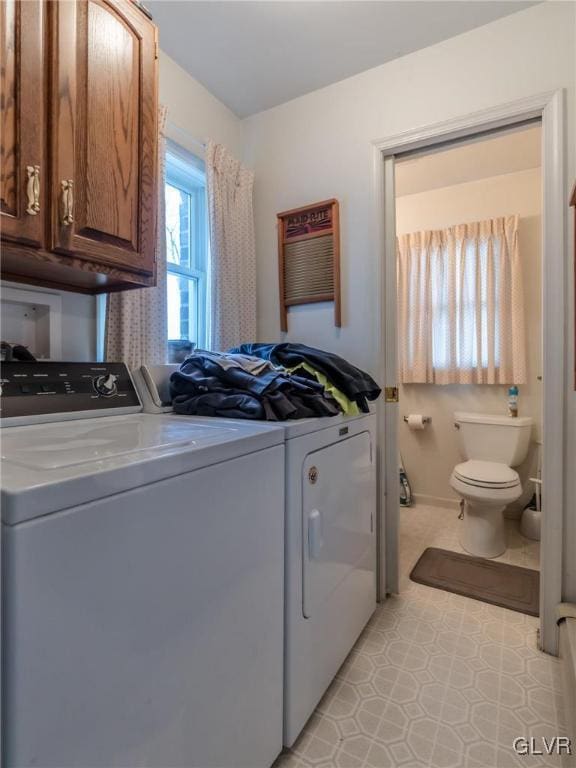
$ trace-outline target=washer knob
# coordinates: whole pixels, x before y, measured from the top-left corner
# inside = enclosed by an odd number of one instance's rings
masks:
[[[94,381],[94,388],[99,395],[106,397],[110,397],[117,394],[117,387],[116,382],[119,376],[112,374],[108,374],[97,377]]]

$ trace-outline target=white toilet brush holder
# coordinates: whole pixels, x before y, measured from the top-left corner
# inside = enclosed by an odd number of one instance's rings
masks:
[[[528,508],[524,509],[521,519],[520,528],[522,535],[533,540],[539,541],[541,537],[541,485],[542,481],[538,478],[529,478],[535,485],[536,505],[536,509]]]
[[[541,537],[541,510],[526,508],[522,514],[520,527],[522,535],[529,539],[539,541]]]

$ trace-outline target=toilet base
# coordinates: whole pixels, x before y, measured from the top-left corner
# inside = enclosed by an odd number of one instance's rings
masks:
[[[495,558],[504,553],[507,547],[506,542],[505,524],[503,514],[505,506],[493,506],[485,505],[473,506],[467,501],[464,508],[463,524],[460,541],[463,548],[471,555],[484,558]]]

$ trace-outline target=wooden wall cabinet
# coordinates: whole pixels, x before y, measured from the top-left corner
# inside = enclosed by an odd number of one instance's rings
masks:
[[[2,274],[4,278],[92,293],[154,285],[155,279],[157,180],[157,29],[130,0],[0,0],[2,56],[2,176],[1,180]],[[31,211],[30,201],[38,193],[37,211]]]
[[[1,58],[0,81],[1,107],[0,126],[1,130],[0,151],[0,207],[3,239],[38,247],[44,247],[45,223],[46,140],[44,99],[45,91],[45,64],[44,57],[45,9],[40,0],[21,2],[14,0],[3,0],[0,4],[0,34]]]

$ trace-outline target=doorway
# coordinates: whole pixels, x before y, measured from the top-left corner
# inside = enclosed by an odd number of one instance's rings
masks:
[[[379,352],[381,377],[386,389],[386,402],[380,411],[381,457],[381,561],[380,594],[397,592],[399,588],[399,508],[398,475],[399,420],[402,404],[398,402],[398,354],[396,247],[396,211],[395,170],[402,157],[417,151],[427,153],[463,141],[468,143],[484,139],[495,131],[520,127],[530,121],[539,120],[542,127],[541,151],[542,167],[542,252],[547,260],[542,283],[542,325],[543,329],[542,384],[542,507],[547,511],[543,518],[541,547],[542,557],[540,597],[540,643],[543,650],[557,654],[556,604],[561,601],[563,498],[563,419],[564,314],[565,224],[562,152],[563,144],[563,104],[561,92],[555,92],[407,133],[374,143],[374,169],[376,209],[385,213],[377,217],[376,239],[379,245]]]

